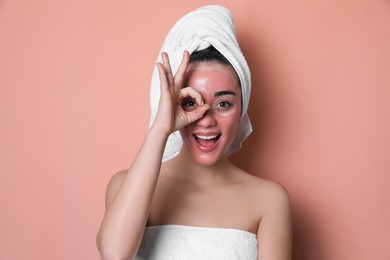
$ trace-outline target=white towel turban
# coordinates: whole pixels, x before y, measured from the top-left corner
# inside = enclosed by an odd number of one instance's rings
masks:
[[[184,50],[188,50],[190,54],[196,51],[205,49],[212,45],[215,48],[229,61],[237,73],[241,83],[242,101],[242,114],[238,131],[236,138],[228,150],[227,154],[229,155],[240,149],[242,143],[252,131],[252,127],[247,112],[250,95],[251,85],[251,81],[249,68],[236,39],[236,33],[232,16],[230,11],[223,6],[209,5],[195,10],[187,14],[177,21],[168,34],[162,47],[160,52],[167,52],[169,56],[173,74],[176,73],[181,62]],[[157,112],[160,95],[160,83],[158,70],[155,66],[152,76],[150,94],[150,102],[151,110],[150,127],[155,118]],[[177,156],[181,149],[182,145],[182,138],[177,130],[169,136],[164,152],[163,158],[163,162],[171,159]],[[161,55],[158,55],[157,62],[161,62]]]

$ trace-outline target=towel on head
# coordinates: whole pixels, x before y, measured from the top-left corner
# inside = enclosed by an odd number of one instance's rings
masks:
[[[160,53],[164,52],[168,53],[173,74],[176,73],[181,62],[183,53],[186,49],[191,55],[191,53],[205,49],[212,46],[220,52],[231,64],[235,70],[240,80],[242,96],[242,114],[239,127],[236,138],[230,147],[227,153],[229,155],[240,149],[242,143],[252,131],[252,127],[247,112],[251,87],[251,81],[249,68],[236,39],[236,33],[232,15],[228,9],[222,6],[211,5],[202,7],[191,12],[179,19],[169,32],[161,49]],[[157,112],[160,95],[160,83],[158,70],[155,66],[152,76],[150,94],[150,103],[151,111],[150,126],[152,125]],[[182,145],[182,138],[177,130],[169,136],[164,152],[163,161],[169,160],[177,156],[181,149]],[[161,55],[159,55],[156,62],[161,62]]]

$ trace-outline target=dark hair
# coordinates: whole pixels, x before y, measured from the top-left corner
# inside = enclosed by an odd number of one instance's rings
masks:
[[[216,61],[222,64],[232,67],[231,63],[216,49],[212,46],[209,47],[203,50],[197,51],[191,54],[190,57],[190,63],[203,62]]]

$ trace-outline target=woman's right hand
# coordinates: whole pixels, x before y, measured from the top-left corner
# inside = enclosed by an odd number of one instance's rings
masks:
[[[183,58],[176,74],[173,76],[169,60],[168,54],[164,52],[162,54],[162,63],[158,62],[157,65],[159,73],[161,94],[160,97],[158,109],[155,120],[152,127],[159,127],[162,132],[168,135],[175,131],[180,129],[193,122],[201,118],[210,107],[210,106],[204,103],[201,94],[190,87],[183,87],[185,79],[185,75],[189,62],[189,52],[184,50]],[[188,111],[183,110],[182,103],[186,98],[196,102],[195,108]]]

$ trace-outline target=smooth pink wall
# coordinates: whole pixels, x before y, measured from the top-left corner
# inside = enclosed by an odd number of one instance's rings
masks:
[[[60,1],[46,0],[38,1],[2,0],[0,7],[0,260],[99,259],[94,240],[103,214],[105,187],[112,174],[129,166],[147,129],[149,81],[156,56],[167,32],[176,19],[187,11],[212,1]],[[233,160],[240,166],[256,175],[278,181],[290,191],[294,214],[294,260],[390,259],[390,188],[390,101],[390,2],[382,0],[258,1],[213,1],[230,7],[235,17],[239,39],[253,73],[253,93],[250,113],[256,130]]]

